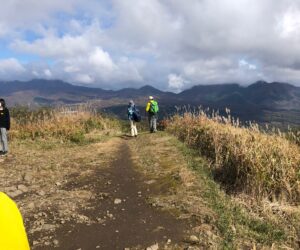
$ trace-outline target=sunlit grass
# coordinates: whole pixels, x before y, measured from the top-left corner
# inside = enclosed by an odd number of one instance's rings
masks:
[[[212,161],[212,170],[217,180],[224,184],[225,188],[229,191],[238,192],[242,191],[255,197],[261,199],[266,197],[271,200],[284,200],[299,203],[300,199],[300,173],[299,169],[300,163],[300,147],[293,141],[286,139],[286,135],[279,131],[272,133],[262,131],[257,124],[253,124],[249,123],[247,127],[240,126],[239,121],[232,118],[229,112],[227,117],[223,117],[216,113],[209,115],[202,111],[195,113],[187,112],[180,116],[175,116],[168,121],[166,125],[168,131],[175,135],[180,139],[197,150],[202,155]]]
[[[11,140],[20,139],[31,139],[33,140],[38,138],[45,139],[49,138],[56,139],[63,141],[69,141],[77,143],[83,141],[86,134],[94,130],[102,131],[107,130],[120,130],[120,123],[115,119],[111,119],[103,116],[95,111],[88,108],[89,107],[82,106],[75,109],[61,108],[51,109],[45,108],[34,111],[29,110],[24,108],[20,108],[12,110],[12,128],[9,134]]]

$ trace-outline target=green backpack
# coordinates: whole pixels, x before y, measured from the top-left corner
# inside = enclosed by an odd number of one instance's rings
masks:
[[[152,100],[150,103],[150,111],[149,109],[150,113],[156,114],[157,112],[158,114],[159,109],[158,104],[156,101]]]

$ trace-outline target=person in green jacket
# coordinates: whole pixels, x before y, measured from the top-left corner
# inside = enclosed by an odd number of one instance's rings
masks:
[[[146,106],[146,112],[148,113],[148,117],[150,132],[153,133],[157,132],[157,123],[158,113],[159,109],[157,101],[155,101],[153,96],[149,96],[149,100]]]

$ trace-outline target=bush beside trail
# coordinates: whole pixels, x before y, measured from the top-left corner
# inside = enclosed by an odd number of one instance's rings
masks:
[[[168,121],[166,129],[187,144],[198,150],[200,154],[212,161],[212,170],[216,179],[223,183],[228,191],[238,192],[242,191],[255,197],[258,199],[267,198],[271,200],[284,200],[299,204],[300,200],[300,149],[298,145],[284,138],[284,135],[276,134],[269,134],[259,131],[258,127],[254,125],[247,128],[239,126],[239,123],[230,118],[221,117],[217,115],[210,117],[203,112],[196,115],[187,113],[182,116],[175,116]]]

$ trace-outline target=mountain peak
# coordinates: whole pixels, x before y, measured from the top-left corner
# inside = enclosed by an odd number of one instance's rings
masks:
[[[140,90],[146,90],[157,91],[161,91],[159,90],[154,87],[150,85],[145,85],[141,87]]]
[[[264,81],[260,80],[262,81],[258,81],[248,86],[248,88],[274,88],[272,89],[277,88],[290,88],[288,89],[293,88],[297,88],[293,85],[288,83],[280,82],[268,82]]]
[[[263,80],[259,80],[254,83],[250,85],[264,85],[269,84],[269,83]]]
[[[40,84],[47,85],[53,87],[69,86],[73,86],[69,83],[65,82],[61,80],[57,80],[53,79],[54,80],[37,79],[33,79],[29,81],[25,84],[31,84],[36,85]]]
[[[146,85],[142,87],[139,89],[139,90],[146,94],[152,95],[153,94],[159,94],[163,92],[150,85]]]

